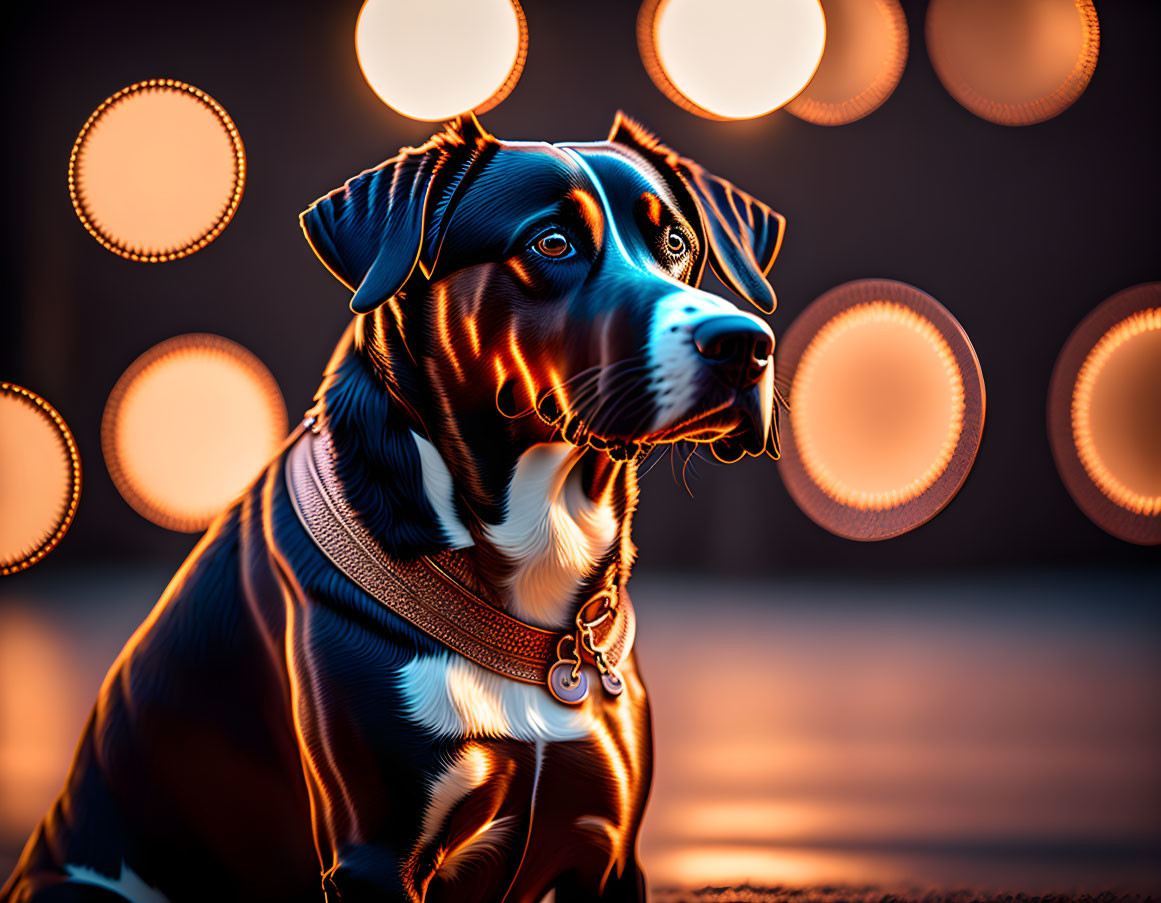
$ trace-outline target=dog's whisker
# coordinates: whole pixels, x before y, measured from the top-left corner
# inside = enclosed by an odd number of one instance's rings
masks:
[[[651,405],[651,400],[646,396],[641,395],[633,396],[621,395],[602,405],[596,410],[590,423],[590,427],[593,432],[601,433],[620,417],[634,413],[644,406]],[[634,429],[629,435],[636,434]]]
[[[597,364],[586,368],[563,382],[562,386],[567,388],[570,383],[576,380],[591,376],[600,376],[614,373],[620,368],[641,363],[638,358],[627,358],[604,364]]]
[[[626,395],[620,391],[623,387],[627,388],[629,384],[638,376],[638,370],[645,370],[644,366],[630,371],[622,371],[606,384],[601,386],[601,392],[605,397],[601,405],[608,407],[623,403],[627,400]],[[641,399],[643,395],[637,395],[633,400]]]
[[[600,381],[601,375],[598,373],[589,378],[576,392],[570,406],[574,411],[578,411],[591,398],[595,395],[600,393],[601,389]]]
[[[609,427],[621,417],[637,412],[645,402],[637,402],[631,405],[621,405],[614,409],[609,409],[601,418],[598,424],[592,428],[592,432],[601,435]],[[635,431],[630,429],[623,440],[616,440],[622,442],[636,444],[633,438]]]
[[[638,472],[639,478],[645,476],[649,473],[656,467],[658,463],[665,459],[666,455],[666,451],[656,452],[656,447],[650,450],[651,462],[647,457],[648,465]]]
[[[711,443],[694,443],[693,452],[693,456],[697,461],[705,463],[712,466],[723,466],[723,463],[713,456],[711,451],[707,457],[707,449]],[[698,476],[695,469],[694,476]]]
[[[626,368],[617,373],[609,383],[602,385],[590,387],[574,406],[574,410],[585,420],[590,424],[590,428],[598,432],[607,424],[608,419],[605,415],[610,405],[614,407],[622,400],[613,394],[624,384],[636,378],[639,372],[647,369],[646,364],[638,364],[631,368]],[[589,402],[602,395],[607,397],[593,408],[591,412],[585,413],[584,408]],[[614,396],[611,403],[607,396]]]
[[[601,381],[612,376],[618,378],[624,373],[644,366],[638,359],[630,358],[607,365],[595,365],[586,369],[564,381],[556,384],[541,392],[538,397],[546,400],[556,395],[557,406],[562,399],[566,410],[554,412],[555,416],[546,416],[538,401],[537,412],[546,422],[554,424],[563,419],[567,421],[571,415],[579,414],[581,410],[595,394],[599,394],[602,390]],[[569,386],[573,386],[573,398],[568,399]]]
[[[641,431],[649,420],[654,416],[653,412],[650,407],[646,407],[644,414],[640,417],[629,434],[633,436],[639,435]]]
[[[773,388],[774,397],[778,405],[779,405],[789,413],[791,409],[789,404],[780,390],[777,382],[775,382]]]
[[[694,496],[689,486],[686,476],[687,471],[690,460],[697,451],[697,445],[693,443],[690,453],[685,457],[682,468],[682,483],[691,500]],[[697,476],[695,469],[694,475]]]
[[[591,365],[563,380],[556,380],[538,393],[539,395],[558,390],[567,390],[576,382],[589,380],[600,375],[603,371],[616,367],[626,362],[619,361],[609,365],[599,364]]]
[[[537,391],[531,405],[527,408],[518,411],[511,417],[522,417],[534,412],[549,424],[553,424],[562,416],[567,415],[567,411],[557,413],[556,417],[546,417],[540,408],[547,398],[555,398],[559,402],[559,397],[563,395],[567,402],[567,390],[570,383],[579,380],[582,386],[586,388],[600,378],[602,367],[597,365],[588,368],[562,382],[556,382],[545,389]]]

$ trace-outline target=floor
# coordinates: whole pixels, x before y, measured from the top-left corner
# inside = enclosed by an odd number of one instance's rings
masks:
[[[1070,893],[1108,889],[1161,893],[1161,616],[1156,575],[1062,572],[855,580],[831,576],[736,581],[642,572],[629,587],[639,614],[638,649],[654,708],[657,773],[640,849],[652,886],[757,885],[802,886],[835,885]],[[75,741],[105,670],[167,582],[173,567],[33,570],[0,583],[0,873],[7,874],[32,827],[61,785]]]

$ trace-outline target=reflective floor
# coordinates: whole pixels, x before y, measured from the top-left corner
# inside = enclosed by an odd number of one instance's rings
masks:
[[[655,885],[754,884],[862,884],[1039,892],[1107,889],[1161,892],[1161,623],[1156,575],[1059,573],[862,581],[825,577],[735,583],[641,572],[630,587],[640,615],[638,647],[654,708],[657,771],[641,849],[647,871]],[[105,670],[167,582],[171,569],[54,572],[50,563],[0,583],[0,872],[7,874],[29,832],[61,784],[75,741]]]
[[[916,582],[781,581],[746,586],[660,579],[637,581],[633,598],[642,611],[641,655],[654,706],[658,773],[642,848],[655,876],[665,882],[778,884],[861,883],[1048,892],[1104,888],[1161,889],[1161,631],[1156,580],[1070,575],[1000,576]]]

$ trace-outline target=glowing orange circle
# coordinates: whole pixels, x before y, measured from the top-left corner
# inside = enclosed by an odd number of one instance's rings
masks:
[[[245,156],[238,130],[224,109],[213,98],[193,86],[171,79],[153,79],[128,86],[105,100],[86,121],[73,146],[69,163],[69,188],[73,206],[83,226],[103,247],[131,261],[166,262],[192,254],[212,242],[232,219],[240,202],[245,180]]]
[[[927,10],[926,33],[928,50],[934,69],[946,89],[960,104],[979,117],[1004,125],[1028,125],[1052,118],[1071,106],[1085,90],[1093,74],[1099,54],[1099,22],[1092,0],[932,0]]]
[[[1152,516],[1161,513],[1161,394],[1157,390],[1161,385],[1161,309],[1151,308],[1134,314],[1112,327],[1091,350],[1082,365],[1074,388],[1071,409],[1074,444],[1082,463],[1092,480],[1113,502],[1135,513]],[[1153,389],[1147,401],[1140,396]]]
[[[816,124],[831,126],[853,122],[873,112],[887,100],[901,79],[908,55],[909,35],[905,15],[897,0],[821,0],[826,20],[826,44],[819,67],[805,89],[786,105],[786,110],[797,117]]]
[[[907,307],[888,301],[871,301],[855,305],[828,321],[807,347],[798,364],[790,400],[791,422],[801,459],[809,475],[824,492],[842,505],[865,510],[880,510],[904,504],[926,491],[945,470],[960,437],[964,410],[964,387],[950,347],[931,321]]]
[[[706,118],[718,120],[746,119],[762,116],[785,105],[805,87],[819,66],[826,39],[826,22],[819,0],[717,0],[713,4],[698,0],[645,0],[639,11],[637,23],[638,49],[646,70],[659,89],[677,105]]]
[[[26,388],[0,381],[0,509],[4,510],[0,523],[0,575],[7,575],[27,568],[39,561],[60,543],[75,517],[81,489],[81,468],[79,455],[71,432],[57,411],[44,399]]]
[[[425,0],[421,4],[408,0],[365,0],[357,19],[355,33],[356,57],[364,77],[379,99],[404,116],[425,121],[444,120],[469,111],[482,113],[496,106],[510,94],[523,72],[528,46],[528,32],[524,11],[517,0]],[[432,35],[438,35],[439,61],[432,61]]]
[[[236,343],[215,335],[189,334],[166,340],[141,355],[118,380],[106,404],[101,427],[102,448],[109,473],[122,496],[139,514],[164,527],[183,532],[201,531],[249,484],[276,451],[287,432],[287,415],[282,396],[271,374],[256,356]]]
[[[1065,486],[1083,512],[1103,529],[1119,538],[1142,544],[1161,544],[1161,282],[1129,288],[1104,302],[1079,325],[1062,350],[1053,374],[1049,405],[1049,427],[1054,457]]]
[[[784,434],[780,472],[791,494],[804,512],[823,527],[846,538],[869,540],[888,538],[922,525],[946,505],[962,485],[977,451],[984,417],[984,390],[978,362],[963,329],[935,299],[906,284],[885,280],[860,280],[834,288],[813,302],[794,323],[781,340],[775,372],[790,380],[789,400],[791,429]]]

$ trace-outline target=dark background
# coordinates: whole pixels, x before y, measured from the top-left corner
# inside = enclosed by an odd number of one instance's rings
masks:
[[[837,569],[852,573],[1066,566],[1157,569],[1161,550],[1132,546],[1103,533],[1074,506],[1055,472],[1046,437],[1044,407],[1052,365],[1071,330],[1102,300],[1129,285],[1161,279],[1161,103],[1161,5],[1150,2],[1100,2],[1101,56],[1089,88],[1068,111],[1043,124],[1012,129],[983,121],[959,106],[939,85],[923,47],[923,2],[905,2],[912,47],[903,80],[884,106],[862,121],[834,128],[814,126],[781,111],[753,121],[712,123],[674,106],[649,81],[636,50],[633,0],[577,3],[525,0],[530,40],[526,70],[511,96],[482,120],[501,139],[588,140],[603,138],[618,107],[637,117],[673,146],[787,215],[788,235],[771,277],[781,303],[771,322],[780,335],[814,297],[849,278],[887,277],[915,284],[938,298],[962,322],[979,355],[989,395],[984,438],[973,472],[951,505],[929,525],[885,543],[863,544],[836,538],[810,522],[792,503],[768,459],[724,468],[702,466],[692,500],[664,462],[645,479],[636,536],[647,566],[764,572]],[[176,560],[194,539],[146,523],[119,498],[103,466],[98,433],[104,401],[122,371],[145,349],[170,336],[193,331],[217,332],[248,347],[268,365],[282,388],[293,423],[307,406],[332,348],[349,317],[346,291],[315,259],[298,229],[297,214],[313,199],[435,129],[383,106],[361,77],[352,45],[359,0],[254,4],[205,0],[194,5],[156,2],[23,4],[10,14],[2,44],[7,133],[4,166],[4,288],[0,298],[0,376],[44,394],[73,428],[86,470],[77,522],[44,569],[95,558]],[[104,250],[80,227],[69,200],[65,175],[71,143],[93,109],[115,90],[151,76],[181,79],[206,91],[223,105],[238,125],[247,152],[247,185],[237,216],[217,241],[190,258],[164,264],[131,263]],[[439,35],[431,35],[431,67],[439,67]]]

